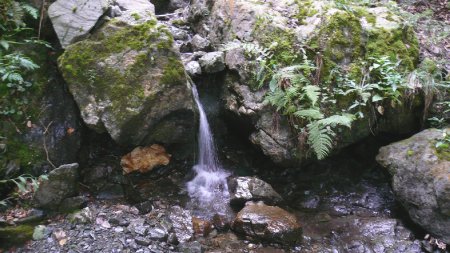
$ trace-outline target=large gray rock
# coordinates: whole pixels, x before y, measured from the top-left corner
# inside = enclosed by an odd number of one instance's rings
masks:
[[[437,152],[434,146],[437,139],[442,138],[442,131],[435,129],[427,129],[415,135],[410,138],[381,148],[376,159],[383,167],[387,168],[392,177],[392,187],[397,197],[408,212],[412,220],[437,237],[441,239],[450,244],[450,165],[449,156],[450,150]],[[450,129],[446,129],[448,133]]]
[[[196,34],[191,40],[192,46],[193,51],[206,51],[210,48],[211,44],[209,40],[200,36],[201,35]]]
[[[109,0],[59,0],[50,5],[48,10],[48,14],[52,22],[54,28],[58,36],[61,46],[64,48],[73,43],[81,39],[87,35],[97,22],[100,17],[105,13],[109,6]]]
[[[190,61],[185,65],[186,71],[189,75],[193,77],[196,76],[201,75],[201,73],[202,73],[200,64],[196,61]]]
[[[216,73],[221,71],[225,69],[224,58],[224,53],[222,52],[209,52],[211,53],[207,53],[199,59],[199,63],[202,68],[202,71],[206,73]]]
[[[238,213],[232,224],[233,230],[239,233],[247,235],[257,240],[264,240],[286,244],[294,244],[300,241],[302,229],[294,215],[278,207],[261,204],[249,204]]]
[[[54,210],[58,209],[60,204],[65,198],[72,197],[77,194],[77,184],[79,175],[78,170],[79,165],[77,163],[73,163],[60,166],[49,173],[48,180],[42,181],[37,191],[35,192],[34,197],[35,204],[37,207]]]
[[[282,201],[282,197],[273,189],[271,185],[262,180],[255,177],[238,177],[236,178],[230,178],[228,181],[228,188],[230,192],[230,204],[235,205],[244,205],[248,201],[263,201],[267,204],[272,205],[276,204]]]
[[[183,65],[180,60],[179,55],[173,44],[172,35],[164,25],[158,24],[154,17],[130,20],[123,15],[106,23],[90,39],[78,42],[68,47],[65,52],[59,59],[59,67],[80,109],[82,118],[88,127],[98,132],[106,132],[119,144],[132,146],[156,143],[170,144],[177,143],[188,143],[195,132],[194,103]]]

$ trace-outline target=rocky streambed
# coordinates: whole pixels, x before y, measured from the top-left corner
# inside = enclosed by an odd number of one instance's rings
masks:
[[[229,165],[239,161],[248,165],[246,169],[234,170],[234,175],[229,180],[231,202],[234,212],[230,214],[231,220],[217,215],[208,220],[193,216],[186,190],[186,183],[192,176],[187,169],[174,169],[169,172],[158,169],[146,176],[133,178],[136,192],[147,201],[132,202],[129,194],[118,196],[106,191],[99,195],[83,193],[89,200],[85,208],[66,215],[47,216],[42,226],[34,228],[34,240],[11,250],[15,252],[406,252],[434,252],[429,240],[423,240],[426,232],[411,223],[407,214],[395,199],[390,184],[390,178],[386,171],[374,161],[380,141],[370,140],[345,150],[342,154],[322,162],[308,165],[302,171],[275,167],[271,170],[253,166],[274,166],[254,158],[234,146],[222,148],[222,155]],[[259,177],[245,176],[257,172]],[[231,168],[240,166],[235,163]]]

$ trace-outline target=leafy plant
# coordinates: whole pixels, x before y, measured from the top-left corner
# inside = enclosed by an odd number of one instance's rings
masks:
[[[42,175],[38,177],[37,178],[31,175],[27,174],[22,175],[12,179],[0,180],[0,184],[13,183],[16,185],[17,189],[18,197],[22,199],[29,197],[32,193],[36,192],[39,187],[39,185],[42,181],[47,180],[48,180],[48,176],[46,175]],[[9,200],[15,198],[11,196],[7,198],[0,201],[0,205],[7,206]]]
[[[444,130],[443,128],[442,133],[442,137],[439,139],[437,141],[435,145],[436,150],[439,152],[446,152],[444,151],[450,152],[450,135],[445,128]]]
[[[288,117],[291,125],[301,134],[307,134],[307,142],[314,152],[318,159],[324,159],[329,153],[333,145],[333,139],[335,135],[334,129],[339,126],[351,127],[352,122],[355,118],[352,114],[333,115],[326,117],[324,112],[321,110],[319,102],[321,98],[326,98],[320,87],[313,84],[314,74],[316,68],[312,61],[307,58],[305,50],[303,53],[303,60],[301,64],[288,67],[281,69],[274,74],[269,84],[269,92],[266,97],[265,102],[275,107],[277,111]]]
[[[37,20],[39,12],[31,6],[25,3],[8,0],[0,3],[0,10],[2,10],[0,17],[0,94],[4,97],[0,101],[0,115],[9,116],[20,115],[24,114],[26,106],[29,102],[29,95],[26,91],[30,90],[33,84],[27,77],[32,73],[40,67],[29,57],[20,52],[20,47],[24,45],[41,45],[50,46],[45,42],[37,39],[30,35],[31,29],[26,27],[24,20],[27,16]]]

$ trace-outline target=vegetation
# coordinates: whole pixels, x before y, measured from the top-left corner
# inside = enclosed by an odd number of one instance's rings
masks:
[[[17,188],[17,192],[6,198],[0,201],[0,206],[7,206],[9,202],[13,199],[18,198],[23,200],[26,199],[30,199],[33,193],[39,188],[39,184],[44,180],[48,180],[47,175],[42,175],[38,177],[33,176],[28,174],[23,174],[23,175],[10,179],[0,180],[0,184],[14,183]]]

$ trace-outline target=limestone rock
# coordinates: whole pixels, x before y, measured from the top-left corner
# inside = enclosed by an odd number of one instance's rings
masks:
[[[267,240],[269,241],[287,244],[292,244],[301,240],[301,227],[298,223],[296,217],[288,212],[276,206],[269,206],[262,204],[249,204],[242,209],[237,215],[232,224],[232,227],[234,231],[250,236],[257,240]]]
[[[282,197],[273,189],[271,185],[255,177],[239,177],[235,178],[230,178],[228,181],[228,188],[230,192],[230,204],[235,205],[244,205],[248,201],[262,201],[269,205],[273,205],[278,203],[282,201]]]
[[[206,51],[210,48],[211,44],[209,40],[200,36],[201,35],[196,34],[192,39],[191,41],[192,45],[192,49],[195,51]]]
[[[131,1],[127,0],[115,0],[114,4],[118,7],[120,11],[120,15],[117,15],[117,19],[130,25],[134,25],[143,23],[153,19],[155,12],[155,7],[150,1],[146,0],[135,0]]]
[[[107,132],[119,144],[130,146],[144,145],[157,142],[166,144],[181,143],[189,143],[195,132],[194,103],[190,88],[187,83],[186,75],[178,53],[174,47],[171,33],[164,25],[158,24],[154,17],[147,21],[140,19],[132,24],[122,20],[118,17],[104,24],[90,39],[78,42],[68,47],[65,52],[59,59],[59,67],[80,109],[81,115],[87,126],[98,132]]]
[[[109,2],[106,0],[59,0],[49,5],[48,14],[52,22],[54,28],[57,34],[62,47],[65,48],[69,45],[81,39],[87,35],[97,22],[100,17],[105,13],[109,6]]]
[[[79,165],[76,163],[72,164],[62,165],[50,172],[48,176],[48,180],[44,180],[40,185],[34,196],[35,205],[38,207],[54,210],[57,210],[59,206],[64,199],[69,197],[73,197],[77,192],[77,181],[79,176],[78,169]]]
[[[121,165],[123,169],[124,174],[127,174],[136,171],[143,173],[150,171],[156,166],[165,165],[169,164],[171,155],[166,153],[165,149],[162,145],[154,144],[146,147],[136,147],[133,151],[122,157],[121,161]]]
[[[192,77],[201,75],[202,72],[200,64],[196,61],[191,61],[187,63],[185,69],[186,67],[186,72]]]
[[[437,237],[448,243],[450,243],[450,201],[450,162],[446,156],[437,152],[434,146],[437,139],[442,138],[442,131],[435,129],[427,129],[405,140],[397,142],[381,148],[376,159],[383,167],[387,168],[392,177],[392,187],[398,199],[408,212],[412,220]],[[450,129],[446,129],[448,133]],[[442,152],[450,152],[450,150]]]
[[[221,71],[225,69],[224,58],[224,53],[222,52],[209,52],[211,53],[207,53],[199,59],[199,63],[202,68],[202,71],[206,73],[216,73]]]

